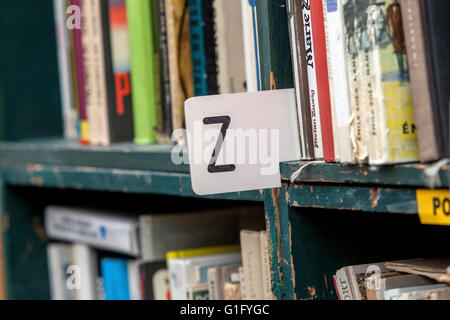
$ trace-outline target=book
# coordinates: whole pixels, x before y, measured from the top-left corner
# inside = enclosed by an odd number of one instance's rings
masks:
[[[194,268],[195,276],[195,281],[198,283],[208,283],[209,279],[208,277],[210,268],[211,269],[226,267],[236,267],[236,271],[238,266],[242,263],[240,255],[237,260],[231,262],[227,261],[226,263],[222,264],[214,262],[210,264],[203,265],[197,266]],[[223,282],[218,284],[220,285],[222,291],[223,291]]]
[[[367,300],[366,279],[375,274],[382,274],[388,272],[388,270],[384,265],[384,263],[374,263],[370,264],[366,264],[347,266],[338,270],[334,277],[334,281],[338,295],[340,300]]]
[[[166,257],[167,261],[177,258],[184,258],[196,256],[200,256],[216,254],[235,252],[240,250],[240,245],[226,245],[224,246],[215,246],[199,248],[171,251],[167,252]]]
[[[97,277],[99,273],[97,255],[95,250],[84,244],[79,244],[75,243],[72,247],[72,255],[73,267],[68,270],[69,276],[67,283],[70,289],[74,291],[75,300],[97,300]]]
[[[217,75],[219,91],[220,94],[246,92],[245,81],[246,81],[244,48],[242,16],[241,0],[215,0],[213,3],[215,15],[214,16],[217,47],[216,53],[217,55]]]
[[[416,275],[403,274],[395,273],[387,273],[383,274],[376,274],[366,279],[367,300],[385,300],[384,292],[388,290],[409,287],[428,285],[435,284],[436,282],[428,278],[422,276]]]
[[[241,296],[241,285],[239,277],[239,272],[235,273],[231,273],[229,280],[225,283],[224,288],[224,300],[243,300]]]
[[[344,163],[355,163],[354,148],[352,142],[351,132],[352,110],[350,100],[350,94],[346,50],[346,45],[344,15],[342,0],[327,0],[323,3],[326,9],[327,34],[329,39],[327,47],[328,51],[330,78],[332,80],[330,84],[330,94],[332,91],[332,105],[335,111],[336,126],[335,141],[338,148],[339,162]]]
[[[140,242],[142,246],[142,257],[143,261],[158,261],[163,260],[167,252],[172,251],[200,247],[232,244],[238,242],[239,223],[241,216],[250,215],[254,212],[259,214],[259,208],[241,207],[242,208],[225,209],[206,211],[177,213],[169,214],[170,213],[147,215],[141,215],[139,218],[140,234]]]
[[[185,135],[179,130],[185,128],[184,101],[189,98],[194,96],[193,68],[192,65],[189,20],[189,13],[187,4],[187,0],[165,0],[166,8],[166,22],[167,30],[168,52],[171,103],[172,107],[172,117],[173,141],[181,145],[185,144]]]
[[[67,9],[70,3],[68,0],[53,0],[53,4],[55,21],[55,28],[57,44],[60,92],[62,109],[64,136],[67,139],[77,139],[77,122],[78,118],[73,96],[72,87],[72,77],[71,58],[70,54],[71,46],[70,32],[66,25],[66,21]]]
[[[247,296],[247,293],[248,291],[246,287],[246,281],[244,271],[244,267],[242,266],[241,268],[240,266],[238,270],[239,274],[240,287],[241,295],[241,299],[244,300],[249,300]]]
[[[135,256],[140,255],[140,250],[138,240],[138,224],[136,218],[125,216],[115,213],[87,209],[55,206],[48,206],[45,210],[45,226],[47,234],[50,238],[66,241],[73,241],[88,244],[94,247]]]
[[[134,140],[136,144],[145,144],[156,143],[158,138],[157,125],[157,103],[156,82],[159,75],[155,73],[154,57],[155,47],[155,43],[152,19],[151,4],[150,0],[126,0],[131,68],[131,83],[133,103]]]
[[[439,282],[444,282],[450,284],[450,258],[421,258],[419,259],[413,259],[390,262],[385,263],[386,268],[396,271],[426,276]]]
[[[450,43],[447,36],[450,31],[446,19],[450,11],[450,7],[447,1],[434,1],[430,3],[418,0],[400,0],[402,15],[411,86],[411,91],[414,108],[420,158],[421,162],[435,161],[448,155],[448,146],[445,142],[448,135],[448,104],[449,98],[448,93],[449,89],[446,78],[449,71],[445,58],[450,51]]]
[[[170,286],[167,268],[166,261],[159,261],[155,262],[141,262],[139,266],[141,276],[143,285],[144,293],[144,300],[167,300],[170,296],[169,292],[170,290]],[[165,275],[167,276],[164,281],[164,276],[161,282],[161,277]]]
[[[192,0],[188,0],[189,16],[189,23],[193,72],[194,82],[194,88],[195,96],[213,95],[218,93],[217,64],[215,36],[214,15],[214,11],[212,1]]]
[[[86,80],[85,68],[83,56],[83,44],[82,35],[84,28],[82,23],[81,28],[75,28],[72,30],[73,34],[75,68],[76,74],[76,87],[77,91],[76,93],[77,101],[79,105],[79,109],[80,127],[80,144],[88,144],[90,139],[89,134],[89,130],[87,110],[86,101],[86,95],[87,95],[85,86]],[[81,12],[83,12],[83,4],[81,0],[71,0],[71,5],[81,9]]]
[[[309,160],[314,159],[314,145],[318,142],[313,140],[313,132],[309,93],[308,75],[307,66],[305,44],[302,6],[300,2],[292,0],[286,0],[286,6],[288,19],[289,33],[291,48],[292,65],[293,69],[293,76],[295,91],[300,136],[301,158],[305,160]]]
[[[109,145],[109,125],[107,119],[107,112],[108,104],[105,72],[104,45],[103,41],[101,1],[95,0],[82,0],[82,22],[83,34],[82,38],[83,48],[83,56],[86,78],[85,84],[86,96],[86,106],[88,117],[90,143],[96,145]]]
[[[269,248],[268,240],[266,230],[260,232],[260,244],[261,256],[262,282],[263,286],[264,300],[274,300],[274,297],[272,291],[271,267],[270,263]]]
[[[50,292],[50,296],[52,300],[75,300],[74,290],[69,289],[67,282],[69,275],[68,271],[70,266],[73,265],[72,256],[72,247],[70,244],[56,243],[47,244],[47,256],[49,280]]]
[[[197,283],[190,285],[187,289],[188,293],[188,297],[187,300],[209,300],[208,284],[204,283]]]
[[[430,291],[440,289],[448,289],[447,285],[441,284],[433,284],[435,285],[416,286],[412,287],[398,288],[387,290],[384,293],[385,300],[417,300],[422,296],[426,296]]]
[[[356,162],[360,163],[364,163],[368,162],[368,134],[367,105],[362,102],[362,71],[361,36],[363,25],[363,20],[361,19],[359,10],[360,4],[357,5],[354,1],[343,2],[345,30],[347,65],[347,74],[349,78],[350,101],[352,112],[352,116],[350,124],[351,134],[351,139]]]
[[[105,69],[105,75],[107,90],[108,106],[107,113],[108,125],[107,142],[123,142],[132,141],[134,136],[132,103],[131,90],[130,59],[126,7],[125,0],[101,0],[101,11]]]
[[[333,132],[333,119],[330,92],[330,86],[328,68],[328,62],[325,23],[323,1],[309,1],[310,25],[313,41],[313,67],[315,71],[315,76],[317,88],[317,103],[316,107],[319,111],[320,117],[322,139],[323,159],[328,162],[332,162],[336,160],[335,149],[335,144]]]
[[[369,130],[369,164],[380,165],[415,161],[419,159],[414,111],[413,109],[407,62],[405,41],[401,13],[400,2],[388,2],[372,5],[371,1],[365,0],[359,7],[357,13],[362,20],[362,27],[360,31],[363,64],[362,73],[362,79],[363,92],[362,103],[368,107],[368,120],[366,124]]]
[[[302,4],[303,22],[303,28],[305,45],[303,54],[306,58],[306,65],[308,82],[310,110],[311,117],[314,152],[314,157],[317,159],[323,159],[323,151],[322,134],[318,95],[318,89],[317,78],[315,69],[314,46],[315,39],[313,38],[312,27],[312,20],[310,2],[308,0]]]
[[[246,84],[247,92],[261,91],[261,85],[259,59],[258,27],[256,8],[256,1],[241,0],[242,20],[243,31],[244,51],[245,62]]]
[[[224,289],[226,282],[229,282],[232,274],[237,273],[240,266],[241,265],[236,264],[230,265],[218,267],[208,268],[207,280],[209,293],[209,300],[224,300],[225,298],[224,293]]]
[[[128,260],[124,259],[112,258],[105,258],[101,260],[101,266],[104,283],[105,292],[105,296],[106,300],[130,300],[130,285],[128,275]]]
[[[263,274],[261,262],[260,232],[251,230],[242,230],[240,234],[242,251],[242,262],[245,281],[245,295],[243,295],[243,299],[250,300],[264,300]]]
[[[170,65],[169,58],[168,35],[168,31],[166,17],[167,13],[166,6],[166,0],[157,0],[157,7],[156,11],[158,24],[159,36],[159,44],[160,86],[160,96],[162,116],[161,114],[162,121],[159,140],[161,140],[161,135],[170,139],[173,130],[172,119],[172,96],[170,84]]]
[[[170,276],[171,290],[172,300],[188,300],[188,295],[187,295],[189,286],[195,284],[195,268],[199,266],[203,266],[215,264],[222,264],[233,263],[239,259],[240,259],[240,252],[233,252],[229,253],[217,254],[180,258],[175,258],[168,260],[168,268]],[[207,291],[208,285],[204,283]]]

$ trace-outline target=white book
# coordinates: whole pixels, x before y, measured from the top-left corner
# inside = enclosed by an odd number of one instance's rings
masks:
[[[264,300],[273,300],[274,298],[272,291],[271,267],[270,262],[269,251],[268,240],[266,231],[260,231],[260,239],[261,261],[263,281]]]
[[[97,300],[97,278],[98,274],[97,257],[96,251],[88,246],[83,244],[74,244],[72,248],[72,259],[75,267],[73,275],[76,283],[71,283],[77,285],[74,290],[75,300]]]
[[[261,90],[261,86],[259,57],[258,30],[257,26],[256,1],[241,0],[242,10],[243,41],[244,45],[245,63],[245,67],[247,90],[249,92],[253,92]]]
[[[444,284],[436,284],[434,285],[419,286],[400,288],[392,289],[384,291],[384,296],[385,300],[415,300],[420,299],[420,296],[426,295],[429,291],[448,288],[448,285]]]
[[[351,135],[351,119],[352,115],[351,106],[349,82],[347,68],[346,41],[344,17],[344,13],[342,4],[342,0],[334,0],[329,2],[324,0],[324,7],[327,11],[326,17],[327,27],[328,43],[327,47],[329,50],[329,67],[331,75],[330,90],[333,94],[334,110],[337,135],[335,137],[335,141],[339,148],[339,160],[343,163],[355,163],[355,158]]]
[[[208,268],[208,276],[207,281],[208,279],[209,299],[212,300],[224,300],[225,298],[224,290],[226,282],[231,281],[231,277],[234,273],[238,275],[240,265],[236,264],[232,264],[234,265],[229,265],[220,267]]]
[[[139,264],[139,260],[130,260],[128,263],[128,280],[129,284],[130,300],[142,300],[142,294],[140,280]]]
[[[158,261],[165,260],[167,252],[172,251],[203,247],[215,246],[232,244],[238,242],[239,224],[243,217],[248,216],[259,216],[261,212],[259,207],[238,207],[240,208],[213,210],[167,214],[140,215],[139,219],[140,235],[142,250],[142,258],[144,262]]]
[[[176,258],[168,260],[168,267],[170,276],[171,294],[173,300],[188,300],[188,287],[196,282],[196,275],[195,268],[198,266],[202,266],[211,265],[215,263],[222,264],[232,263],[240,258],[240,252],[236,252],[232,253],[200,256],[185,258]]]
[[[243,33],[241,0],[216,0],[213,2],[215,15],[215,23],[217,50],[218,83],[220,94],[246,92],[245,82],[246,82],[245,62]]]
[[[65,207],[54,206],[50,206],[45,209],[45,224],[47,235],[51,238],[66,241],[71,241],[88,244],[94,247],[135,256],[140,254],[138,239],[138,223],[136,218],[122,215],[115,213],[86,209]]]
[[[68,1],[64,0],[53,0],[57,45],[60,90],[62,109],[64,132],[65,139],[77,139],[77,112],[74,106],[72,87],[72,74],[70,62],[70,46],[69,31],[66,24]]]
[[[170,284],[169,273],[167,269],[162,269],[155,272],[155,273],[152,280],[154,299],[155,300],[167,300],[168,298],[168,292],[170,292]]]
[[[242,266],[238,268],[240,284],[241,295],[241,299],[244,300],[248,300],[247,295],[246,281],[245,280],[244,267]]]
[[[309,6],[303,6],[302,10],[304,18],[304,29],[305,47],[307,58],[307,65],[310,103],[313,133],[313,140],[318,142],[314,144],[314,155],[316,159],[323,159],[323,152],[322,135],[319,106],[316,71],[315,68],[314,47],[311,19],[311,14]]]
[[[47,251],[48,269],[51,298],[53,300],[74,300],[75,296],[73,290],[69,289],[66,282],[69,276],[68,270],[70,266],[74,264],[72,260],[72,247],[70,244],[52,243],[47,246]]]
[[[249,300],[264,300],[263,276],[262,271],[260,240],[260,232],[251,230],[242,230],[240,234],[243,266],[245,282],[245,289],[246,291],[244,296]]]

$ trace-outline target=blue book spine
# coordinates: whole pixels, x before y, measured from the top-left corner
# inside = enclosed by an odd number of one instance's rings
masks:
[[[193,66],[194,90],[196,96],[201,96],[214,94],[218,93],[216,56],[215,51],[216,47],[215,42],[213,14],[213,10],[212,3],[208,1],[196,0],[188,0],[189,19],[192,62]]]
[[[126,259],[106,258],[101,260],[101,268],[103,277],[105,294],[105,300],[130,300],[130,295],[128,275],[128,262]]]

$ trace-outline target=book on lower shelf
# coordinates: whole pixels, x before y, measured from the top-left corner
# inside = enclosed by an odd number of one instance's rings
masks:
[[[220,209],[187,212],[140,214],[74,207],[48,206],[45,210],[45,225],[47,233],[52,242],[48,244],[47,253],[51,298],[55,300],[167,300],[208,299],[213,300],[234,299],[251,294],[241,292],[239,268],[243,265],[241,247],[238,243],[240,228],[258,228],[265,222],[260,206],[243,205]],[[264,297],[269,294],[263,290],[271,290],[270,283],[269,255],[265,231],[247,231],[256,236],[249,255],[257,254],[259,258],[251,264],[244,263],[250,281],[257,281],[261,286],[259,294]],[[248,240],[243,238],[242,243],[244,248],[249,247]],[[260,271],[264,270],[266,277]],[[255,272],[256,278],[252,277]]]
[[[340,300],[431,300],[448,299],[450,292],[450,258],[428,258],[426,259],[413,259],[349,266],[339,269],[333,277],[338,295]]]

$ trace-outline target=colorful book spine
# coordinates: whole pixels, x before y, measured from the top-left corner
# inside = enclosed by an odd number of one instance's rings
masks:
[[[57,43],[60,91],[61,97],[64,132],[65,139],[77,139],[77,111],[74,104],[72,89],[72,73],[70,57],[70,41],[69,30],[66,26],[66,13],[69,1],[65,0],[53,0],[54,13],[55,19],[55,27]]]
[[[261,86],[259,58],[258,26],[256,8],[256,0],[241,0],[243,27],[244,46],[246,81],[247,91],[250,92],[261,91]]]
[[[105,296],[106,300],[130,300],[130,288],[128,276],[128,261],[124,259],[110,258],[105,258],[101,260],[101,269],[103,277],[104,283]]]
[[[127,10],[131,65],[131,78],[133,101],[134,139],[136,144],[143,144],[156,143],[158,135],[157,128],[157,98],[155,81],[157,76],[154,69],[154,43],[152,18],[150,0],[126,0]]]
[[[312,25],[311,8],[308,0],[302,3],[303,21],[304,32],[305,50],[308,80],[309,94],[310,107],[312,123],[312,128],[314,151],[314,157],[317,159],[322,159],[323,157],[322,132],[321,127],[321,121],[319,109],[318,90],[317,80],[315,68],[315,52],[314,47],[315,45],[312,32]]]
[[[345,45],[345,32],[343,6],[341,0],[326,0],[327,20],[329,44],[328,48],[330,53],[328,57],[330,61],[330,67],[332,83],[331,92],[333,90],[337,132],[336,143],[339,148],[339,161],[343,163],[351,163],[355,162],[351,134],[351,119],[352,115],[350,99],[350,92],[347,68],[347,61]]]
[[[293,73],[295,91],[298,117],[300,142],[301,158],[305,160],[310,160],[314,158],[314,148],[312,124],[311,110],[310,106],[307,63],[306,58],[302,8],[301,3],[293,0],[287,0],[286,2],[291,50]]]
[[[75,55],[76,73],[77,83],[79,108],[80,126],[80,143],[85,144],[89,144],[89,130],[87,113],[86,104],[86,90],[85,85],[86,79],[84,61],[83,54],[82,31],[83,27],[80,29],[74,28],[73,31],[74,49]],[[72,0],[71,5],[75,6],[79,8],[83,9],[82,5],[81,0]]]
[[[323,160],[330,162],[335,161],[335,155],[333,131],[332,110],[330,96],[330,86],[328,74],[328,63],[325,27],[323,1],[310,1],[311,26],[314,45],[314,61],[315,67],[317,88],[318,106],[320,114],[323,154]]]
[[[352,1],[348,1],[343,5],[344,15],[346,44],[347,64],[347,73],[349,77],[350,100],[352,111],[351,133],[353,148],[356,162],[360,163],[364,163],[368,161],[368,129],[366,123],[366,117],[368,113],[365,106],[362,102],[362,61],[360,57],[362,55],[360,51],[361,46],[359,34],[362,22],[358,17],[356,5]]]
[[[193,0],[188,0],[190,33],[191,38],[192,58],[194,81],[195,96],[213,95],[218,93],[217,68],[214,23],[214,13],[213,6],[211,1]]]
[[[361,31],[361,43],[364,54],[363,77],[363,93],[368,98],[362,100],[369,106],[369,134],[369,163],[375,165],[398,163],[415,161],[419,159],[414,113],[411,94],[405,44],[400,4],[396,2],[372,5],[370,1],[365,1],[363,7],[358,12],[360,17],[366,20]]]
[[[173,140],[182,145],[185,141],[185,137],[178,129],[185,128],[184,103],[186,99],[194,96],[193,69],[192,64],[189,20],[189,14],[187,0],[165,0],[166,8],[166,17],[167,33],[170,80],[170,90],[172,105],[172,127],[174,131]]]
[[[133,119],[131,89],[131,79],[130,56],[128,44],[128,36],[127,17],[125,0],[101,0],[102,8],[104,55],[106,70],[106,84],[108,91],[108,110],[109,132],[109,140],[112,142],[133,141]]]

